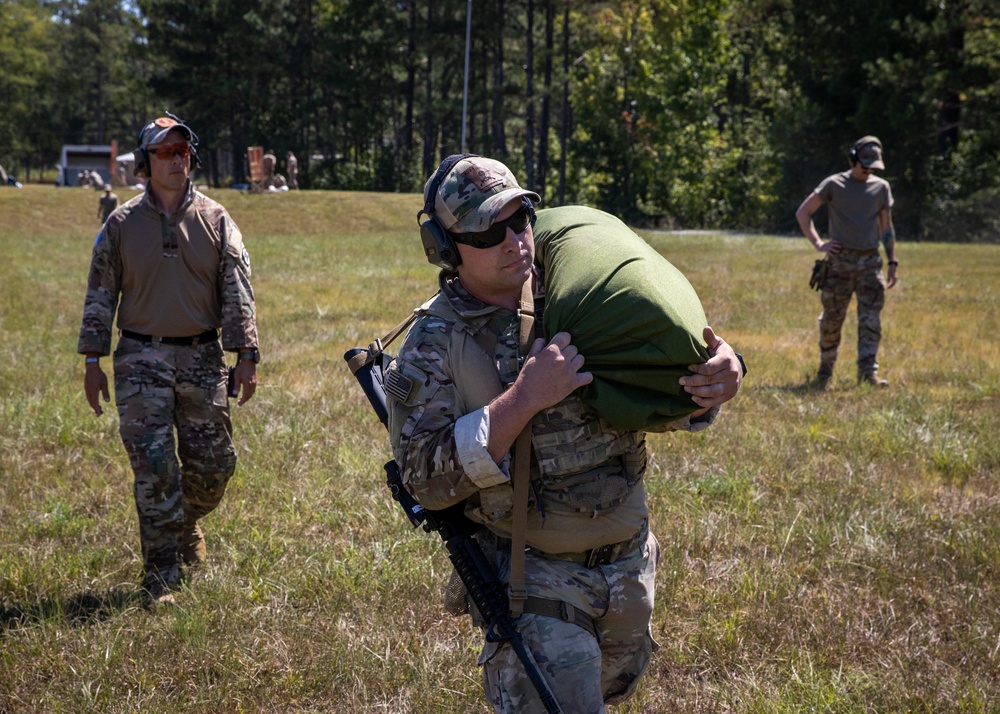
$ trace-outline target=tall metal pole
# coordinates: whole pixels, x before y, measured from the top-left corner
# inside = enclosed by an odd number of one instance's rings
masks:
[[[467,135],[467,116],[470,50],[471,32],[472,0],[468,0],[467,5],[467,15],[465,49],[464,81],[463,98],[462,129],[461,140],[461,152],[466,154],[467,150],[466,133]]]

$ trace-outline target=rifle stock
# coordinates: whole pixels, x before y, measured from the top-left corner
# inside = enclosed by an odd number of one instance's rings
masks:
[[[445,543],[451,561],[475,606],[487,625],[485,635],[489,642],[508,642],[524,666],[525,671],[549,714],[559,714],[562,710],[510,617],[506,590],[478,543],[472,536],[471,522],[463,516],[461,504],[442,510],[430,510],[423,507],[405,490],[396,461],[392,459],[385,464],[386,482],[392,496],[399,504],[414,527],[421,526],[425,532],[437,532]],[[344,358],[383,425],[388,428],[388,414],[385,397],[383,372],[388,362],[384,352],[373,353],[371,349],[355,348],[345,353]]]

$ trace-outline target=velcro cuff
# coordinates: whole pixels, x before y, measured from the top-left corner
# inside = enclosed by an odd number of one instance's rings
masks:
[[[707,412],[697,417],[693,421],[690,415],[685,416],[669,423],[648,429],[651,432],[665,432],[680,431],[695,432],[703,430],[712,424],[715,420],[720,412],[720,408],[718,405],[713,407]]]
[[[466,475],[478,487],[483,489],[506,483],[510,479],[493,460],[487,449],[490,431],[489,415],[487,406],[458,418],[455,427],[455,438],[458,455]]]
[[[688,431],[695,432],[705,429],[713,423],[717,417],[720,411],[720,406],[714,406],[706,413],[697,417],[695,421],[691,421],[688,417]]]

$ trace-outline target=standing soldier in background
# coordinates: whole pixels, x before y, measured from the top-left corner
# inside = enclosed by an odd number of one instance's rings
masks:
[[[97,216],[103,224],[119,205],[119,200],[116,194],[112,193],[112,187],[109,183],[104,185],[104,193],[99,200]]]
[[[286,155],[286,162],[287,184],[292,191],[298,189],[297,175],[298,171],[298,162],[293,152],[289,150]]]
[[[853,294],[857,294],[858,328],[857,380],[875,387],[889,387],[888,381],[879,377],[877,355],[881,337],[880,313],[884,305],[886,287],[891,288],[896,284],[898,264],[895,251],[895,235],[891,217],[893,198],[889,182],[872,174],[875,169],[884,170],[881,141],[873,136],[864,136],[849,151],[850,170],[827,177],[802,203],[795,214],[803,233],[818,251],[828,254],[825,277],[820,284],[823,311],[820,317],[820,362],[816,384],[823,389],[831,378],[841,338],[841,328]],[[829,209],[829,241],[823,242],[816,229],[811,217],[824,203]],[[882,275],[882,260],[879,250],[880,240],[884,245],[888,261],[888,285]]]
[[[227,396],[241,393],[240,406],[252,397],[257,386],[256,367],[259,358],[254,296],[250,281],[250,261],[239,230],[224,207],[195,190],[188,175],[198,164],[196,134],[178,118],[169,115],[150,122],[140,130],[135,173],[146,177],[146,191],[113,212],[95,241],[77,352],[86,355],[85,396],[96,414],[102,415],[101,400],[109,402],[108,382],[99,360],[110,352],[115,311],[121,336],[114,354],[115,397],[120,420],[120,434],[132,467],[145,574],[143,584],[155,602],[171,601],[181,582],[181,565],[199,565],[206,558],[205,538],[197,521],[216,508],[237,465]],[[229,391],[224,349],[239,353]]]

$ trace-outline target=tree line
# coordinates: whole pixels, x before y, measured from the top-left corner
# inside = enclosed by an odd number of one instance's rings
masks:
[[[302,188],[417,192],[443,156],[464,150],[502,159],[550,205],[585,202],[646,226],[793,232],[795,207],[827,174],[848,168],[846,152],[857,137],[874,133],[885,143],[886,172],[896,194],[895,221],[901,239],[1000,241],[1000,151],[1000,6],[992,0],[627,0],[600,2],[560,0],[145,0],[0,0],[0,164],[29,180],[54,163],[63,144],[111,143],[130,149],[141,124],[168,109],[186,119],[199,133],[206,180],[218,186],[247,180],[244,157],[247,145],[297,153]],[[468,95],[465,91],[466,22],[470,18]]]

